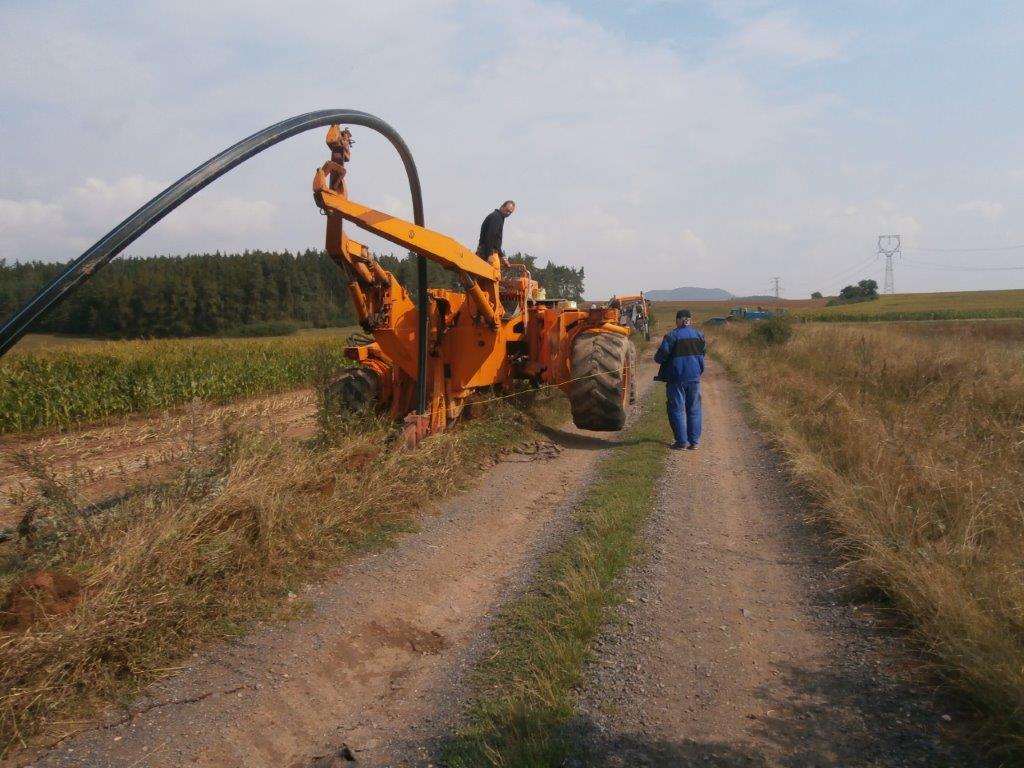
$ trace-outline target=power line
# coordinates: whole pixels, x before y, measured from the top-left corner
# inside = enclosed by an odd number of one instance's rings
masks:
[[[1024,266],[967,266],[948,264],[941,264],[911,260],[904,260],[906,264],[913,266],[929,269],[937,269],[957,271],[1005,271],[1024,270]]]
[[[772,278],[773,282],[774,297],[777,301],[780,297],[780,277],[776,276]]]
[[[814,283],[802,283],[796,285],[800,288],[814,288],[816,289],[827,288],[827,284],[846,278],[856,273],[865,268],[876,260],[877,255],[871,255],[867,259],[852,266],[843,267],[840,271],[834,273],[828,277]]]
[[[918,247],[906,248],[905,251],[922,252],[938,252],[961,253],[984,252],[1004,251],[1024,249],[1024,244],[1018,245],[1000,246],[992,247],[970,248]]]
[[[831,282],[844,279],[864,269],[869,265],[876,261],[877,255],[872,255],[865,260],[850,268],[847,268],[833,275],[822,282],[828,283]]]
[[[910,248],[902,247],[899,235],[879,236],[879,250],[875,255],[855,265],[847,267],[815,283],[797,283],[796,288],[804,289],[828,290],[829,284],[847,279],[867,266],[881,256],[886,256],[886,272],[883,293],[893,293],[893,280],[891,258],[882,247],[882,238],[887,238],[886,243],[893,251],[892,256],[902,256],[904,252],[932,252],[953,253],[994,252],[1024,249],[1024,244],[1003,246],[975,248],[948,248],[916,247]],[[984,266],[938,263],[904,258],[903,263],[916,268],[966,272],[1009,271],[1024,271],[1024,266]]]

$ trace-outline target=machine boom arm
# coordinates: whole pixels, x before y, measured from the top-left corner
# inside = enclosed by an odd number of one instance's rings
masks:
[[[327,189],[320,189],[317,194],[318,201],[326,211],[337,214],[361,227],[395,244],[413,251],[446,267],[491,282],[497,281],[500,276],[499,270],[482,259],[452,238],[421,226],[373,209],[350,200],[340,193]]]

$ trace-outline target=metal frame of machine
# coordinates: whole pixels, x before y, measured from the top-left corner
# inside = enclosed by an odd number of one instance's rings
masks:
[[[651,322],[650,303],[641,291],[639,294],[616,295],[610,300],[608,306],[619,310],[619,322],[630,326],[644,337],[648,342],[651,337]]]
[[[356,370],[344,372],[337,386],[349,406],[373,403],[407,422],[411,441],[443,429],[456,420],[470,399],[483,388],[511,386],[517,380],[562,387],[569,395],[578,427],[601,430],[620,429],[632,398],[635,354],[629,341],[630,328],[619,323],[619,308],[602,306],[580,311],[570,302],[537,298],[537,284],[523,265],[512,265],[503,276],[496,253],[485,260],[447,236],[349,200],[345,164],[351,157],[352,138],[349,130],[333,125],[326,135],[332,158],[314,174],[314,201],[327,216],[326,250],[347,275],[350,294],[362,328],[373,336],[373,343],[346,349],[346,355],[360,364]],[[429,289],[427,307],[427,407],[423,413],[412,413],[419,367],[416,338],[421,313],[407,290],[381,266],[367,247],[349,237],[342,228],[345,220],[455,272],[464,291]]]

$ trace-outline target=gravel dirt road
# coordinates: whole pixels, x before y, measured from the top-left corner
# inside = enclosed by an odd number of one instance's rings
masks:
[[[428,753],[453,726],[463,699],[462,681],[483,648],[492,614],[504,599],[525,587],[536,561],[569,525],[574,500],[586,484],[600,455],[616,444],[617,433],[584,433],[570,426],[550,431],[551,444],[527,453],[514,453],[484,474],[470,490],[437,505],[425,518],[420,530],[379,554],[365,556],[297,599],[310,599],[312,606],[307,617],[287,624],[261,627],[244,639],[196,655],[175,675],[151,687],[128,707],[33,759],[23,756],[10,763],[51,768],[117,766],[306,767],[324,756],[350,754],[365,766],[426,765]],[[653,366],[641,368],[640,393],[650,390]]]
[[[964,716],[919,682],[927,677],[905,652],[905,640],[881,611],[862,603],[843,581],[830,554],[827,531],[807,521],[808,504],[786,484],[781,464],[747,422],[740,398],[720,366],[711,363],[704,378],[703,397],[706,431],[700,450],[671,453],[659,502],[647,530],[649,559],[630,576],[630,596],[602,640],[579,699],[582,716],[577,736],[590,751],[590,764],[612,766],[978,766],[986,763],[954,729],[963,728]]]

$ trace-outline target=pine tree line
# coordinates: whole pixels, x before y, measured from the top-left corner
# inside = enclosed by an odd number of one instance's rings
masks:
[[[343,271],[322,251],[307,250],[300,253],[251,251],[240,254],[198,254],[115,260],[39,322],[33,331],[113,338],[156,338],[216,335],[259,323],[286,321],[314,327],[346,325],[356,322]],[[0,318],[6,318],[65,268],[66,264],[36,262],[8,265],[0,259]],[[533,256],[518,253],[513,259],[528,264],[549,296],[582,299],[584,270],[550,264],[538,270]],[[382,254],[380,262],[411,290],[416,286],[416,259]],[[432,262],[428,264],[428,284],[437,287],[457,287],[453,275]]]

